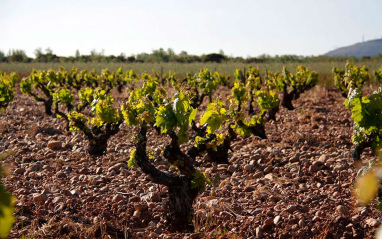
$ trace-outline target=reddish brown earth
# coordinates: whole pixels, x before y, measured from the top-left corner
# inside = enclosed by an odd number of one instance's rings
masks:
[[[0,151],[13,150],[13,154],[4,161],[10,175],[2,179],[10,192],[17,197],[16,220],[9,238],[19,238],[24,235],[28,238],[354,238],[371,238],[380,223],[381,213],[376,210],[376,202],[366,207],[360,206],[352,195],[352,187],[357,171],[350,155],[353,148],[351,141],[352,125],[349,111],[342,105],[343,99],[338,91],[321,88],[316,88],[304,94],[294,104],[296,108],[293,112],[282,109],[277,115],[277,123],[269,122],[266,127],[268,139],[262,140],[253,137],[236,139],[228,165],[215,165],[201,161],[200,168],[218,187],[208,186],[206,191],[199,196],[194,205],[195,212],[194,223],[196,231],[192,233],[169,233],[165,226],[166,202],[168,198],[166,188],[152,183],[138,168],[128,168],[126,164],[132,145],[133,129],[123,125],[120,132],[110,139],[107,155],[96,159],[89,157],[85,151],[86,142],[81,133],[64,132],[64,122],[44,116],[42,106],[18,92],[14,101],[0,117]],[[160,153],[168,139],[149,132],[150,145],[157,157],[154,163],[161,170],[173,171],[169,164],[161,160]],[[362,156],[365,162],[372,157],[368,151]],[[57,145],[47,145],[50,141],[58,141]]]

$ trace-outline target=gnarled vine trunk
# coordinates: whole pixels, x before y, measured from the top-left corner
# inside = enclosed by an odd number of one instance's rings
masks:
[[[201,144],[196,147],[195,146],[191,148],[191,149],[187,151],[187,155],[194,159],[198,156],[200,156],[203,152],[207,152],[207,155],[209,160],[218,164],[227,164],[229,163],[228,158],[228,152],[229,150],[233,151],[230,145],[231,145],[231,141],[235,139],[237,135],[231,127],[229,125],[229,134],[225,136],[224,140],[222,144],[217,146],[217,151],[212,148],[207,148],[206,144],[210,141],[216,139],[216,135],[212,134],[209,139],[206,140],[205,144]],[[203,134],[198,136],[205,137],[206,133],[205,131]],[[196,124],[195,127],[197,129]]]
[[[122,122],[122,121],[115,124],[106,123],[105,128],[103,131],[99,128],[93,128],[91,131],[90,129],[86,127],[83,131],[87,137],[88,141],[88,146],[87,150],[90,155],[97,156],[101,156],[106,154],[107,150],[107,143],[111,136],[116,135],[119,131],[119,127]],[[86,126],[81,126],[84,127]]]
[[[168,206],[170,210],[169,214],[167,216],[168,226],[170,231],[194,231],[194,227],[192,223],[192,219],[194,211],[193,208],[193,204],[199,192],[197,188],[192,188],[190,178],[183,176],[179,176],[177,180],[181,185],[172,185],[168,186],[169,198]]]
[[[193,209],[193,204],[199,192],[199,188],[192,188],[192,182],[193,176],[196,171],[192,163],[192,159],[183,153],[181,151],[178,145],[176,134],[170,134],[172,141],[166,148],[164,152],[164,156],[171,164],[176,165],[179,161],[179,170],[184,175],[174,175],[160,171],[149,161],[146,151],[147,134],[147,130],[145,127],[141,127],[138,137],[138,141],[136,144],[136,155],[135,157],[137,164],[143,172],[149,175],[154,183],[164,185],[168,187],[169,197],[169,201],[167,205],[169,208],[169,213],[167,216],[167,225],[170,231],[193,231],[194,228],[192,223]]]
[[[270,109],[267,111],[268,117],[267,115],[267,120],[269,121],[271,120],[276,121],[276,114],[279,110],[279,107],[278,106],[272,109]]]
[[[45,109],[45,114],[49,115],[53,115],[52,111],[52,107],[53,101],[52,97],[48,98],[47,100],[43,101]]]
[[[105,155],[107,151],[107,143],[110,136],[109,136],[105,134],[101,134],[96,136],[91,139],[88,139],[88,146],[87,150],[90,155],[99,156]]]
[[[281,105],[289,110],[294,110],[294,108],[292,104],[292,100],[294,99],[294,95],[293,92],[288,93],[287,89],[287,85],[285,84],[284,83],[283,90],[283,95]]]
[[[257,136],[261,138],[262,139],[267,139],[266,133],[265,132],[265,128],[263,124],[258,124],[257,122],[257,124],[250,126],[246,126],[251,132],[254,136]],[[243,121],[240,120],[236,123],[240,126],[244,126],[244,125]]]

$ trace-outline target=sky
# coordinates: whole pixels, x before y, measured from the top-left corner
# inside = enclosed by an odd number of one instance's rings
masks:
[[[228,56],[255,57],[262,54],[277,55],[291,54],[308,56],[324,54],[336,48],[382,37],[382,0],[376,0],[191,0],[106,0],[67,0],[63,1],[53,0],[0,0],[0,50],[6,53],[11,49],[23,49],[29,57],[35,57],[34,52],[37,48],[45,49],[50,48],[54,54],[61,56],[73,56],[77,48],[81,54],[90,54],[90,50],[103,51],[105,55],[119,55],[123,53],[127,56],[135,55],[143,52],[148,53],[160,48],[166,49],[171,48],[178,54],[182,51],[197,55],[223,51]]]

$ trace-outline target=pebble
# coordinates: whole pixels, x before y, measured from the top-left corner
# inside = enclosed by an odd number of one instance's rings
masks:
[[[70,191],[71,195],[75,196],[79,196],[81,193],[81,191],[77,189],[72,190]]]
[[[64,210],[66,206],[65,204],[59,204],[55,206],[54,211],[56,212],[60,212]]]
[[[265,174],[270,173],[273,169],[273,167],[271,166],[269,166],[265,168],[264,171]]]
[[[315,215],[321,217],[325,217],[326,213],[324,211],[318,210],[320,211],[317,211]]]
[[[264,174],[261,170],[260,172],[253,174],[253,176],[252,176],[254,179],[259,178],[265,175]]]
[[[149,236],[149,238],[157,238],[159,235],[157,233],[153,232],[151,232]]]
[[[113,171],[118,171],[122,168],[125,168],[126,170],[127,166],[125,163],[118,163],[113,166],[108,168],[109,173],[110,172]]]
[[[310,172],[314,173],[319,171],[320,169],[320,168],[314,165],[311,165],[309,168],[309,172]]]
[[[256,230],[256,237],[262,237],[263,235],[263,233],[260,227],[257,227]]]
[[[18,168],[16,169],[15,169],[14,173],[17,174],[24,174],[26,170],[23,168]]]
[[[250,192],[255,191],[255,188],[251,186],[246,187],[244,188],[244,192]]]
[[[273,225],[274,221],[272,218],[269,218],[265,220],[263,224],[263,227],[268,227],[272,225]]]
[[[133,216],[139,218],[140,218],[142,213],[139,211],[134,211],[134,212]]]
[[[269,197],[269,201],[270,200],[274,202],[278,202],[280,199],[280,197],[272,195]]]
[[[292,213],[297,210],[297,206],[295,205],[289,205],[286,210],[287,211],[291,213]]]
[[[151,192],[149,194],[149,200],[152,202],[160,202],[162,201],[161,197],[159,193]]]
[[[36,163],[32,165],[28,168],[28,172],[35,172],[40,171],[43,167],[43,165],[39,162]]]
[[[295,156],[289,159],[290,164],[291,163],[299,162],[299,157]]]
[[[237,170],[236,169],[234,166],[230,165],[229,165],[227,169],[227,170],[229,173],[233,173]]]
[[[101,192],[108,192],[109,191],[109,187],[107,186],[105,186],[101,188],[100,191]]]
[[[381,224],[381,220],[379,219],[370,218],[366,220],[366,224],[370,226],[371,227],[375,227]]]
[[[300,219],[298,223],[299,227],[301,228],[305,227],[306,224],[305,224],[304,220]]]
[[[252,164],[248,164],[244,166],[244,171],[249,171],[255,167],[256,166]]]
[[[70,191],[68,190],[62,190],[61,193],[66,196],[71,196],[72,195]]]
[[[148,206],[150,209],[153,209],[157,206],[152,202],[150,202],[149,201]]]
[[[52,203],[56,204],[57,203],[61,201],[63,201],[63,197],[60,197],[59,196],[55,197],[52,201]]]
[[[97,167],[96,172],[97,175],[102,174],[103,170],[102,167]]]
[[[85,174],[86,176],[89,172],[89,169],[85,167],[83,169],[82,167],[79,171],[80,174]]]
[[[280,221],[281,217],[279,214],[278,216],[276,216],[273,220],[273,222],[275,225]]]
[[[328,157],[327,155],[321,155],[318,160],[319,161],[323,163],[325,163],[327,161]]]
[[[52,150],[56,150],[61,148],[62,146],[62,142],[60,141],[49,141],[47,147]]]
[[[261,209],[256,209],[252,211],[251,214],[253,215],[262,214],[263,212],[263,210]]]
[[[142,199],[138,196],[133,196],[129,198],[129,202],[131,203],[132,202],[140,202],[141,200]]]
[[[134,208],[136,211],[143,212],[148,210],[148,204],[146,203],[141,203],[137,204],[134,204]]]
[[[33,197],[33,202],[44,202],[47,198],[48,197],[44,194],[34,194]]]
[[[349,211],[348,210],[345,206],[341,205],[338,205],[340,206],[336,206],[338,207],[336,208],[338,212],[344,215],[347,215]]]
[[[324,162],[320,161],[315,161],[311,164],[318,167],[320,167],[324,165]]]
[[[118,202],[123,200],[124,198],[122,195],[118,194],[114,196],[112,200],[114,202]]]
[[[56,177],[59,178],[65,178],[66,177],[66,173],[62,172],[63,171],[59,171],[56,173]]]

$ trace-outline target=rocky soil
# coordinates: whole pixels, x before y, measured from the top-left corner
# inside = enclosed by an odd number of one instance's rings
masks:
[[[233,144],[229,165],[214,165],[201,159],[199,168],[214,182],[197,199],[194,205],[195,213],[194,219],[195,233],[169,233],[166,226],[166,203],[168,197],[166,188],[155,184],[137,168],[127,168],[127,162],[132,145],[133,129],[123,125],[120,132],[110,139],[107,156],[96,158],[89,157],[85,151],[86,141],[81,133],[65,132],[63,121],[44,116],[42,106],[18,92],[13,103],[0,116],[0,151],[12,150],[12,155],[3,162],[7,168],[8,176],[2,179],[8,190],[17,197],[16,220],[9,238],[20,238],[24,235],[28,238],[372,238],[381,221],[381,213],[376,210],[377,201],[366,207],[358,204],[352,193],[352,189],[357,170],[351,157],[353,147],[351,142],[352,124],[349,111],[342,105],[343,99],[338,91],[316,87],[303,95],[294,103],[296,108],[293,112],[281,109],[277,116],[277,122],[269,122],[266,127],[267,139],[261,140],[252,136],[244,139],[239,137]],[[161,170],[174,171],[166,161],[162,160],[160,154],[168,139],[149,132],[150,146],[156,156],[154,163]],[[372,157],[367,150],[362,156],[365,164]]]

